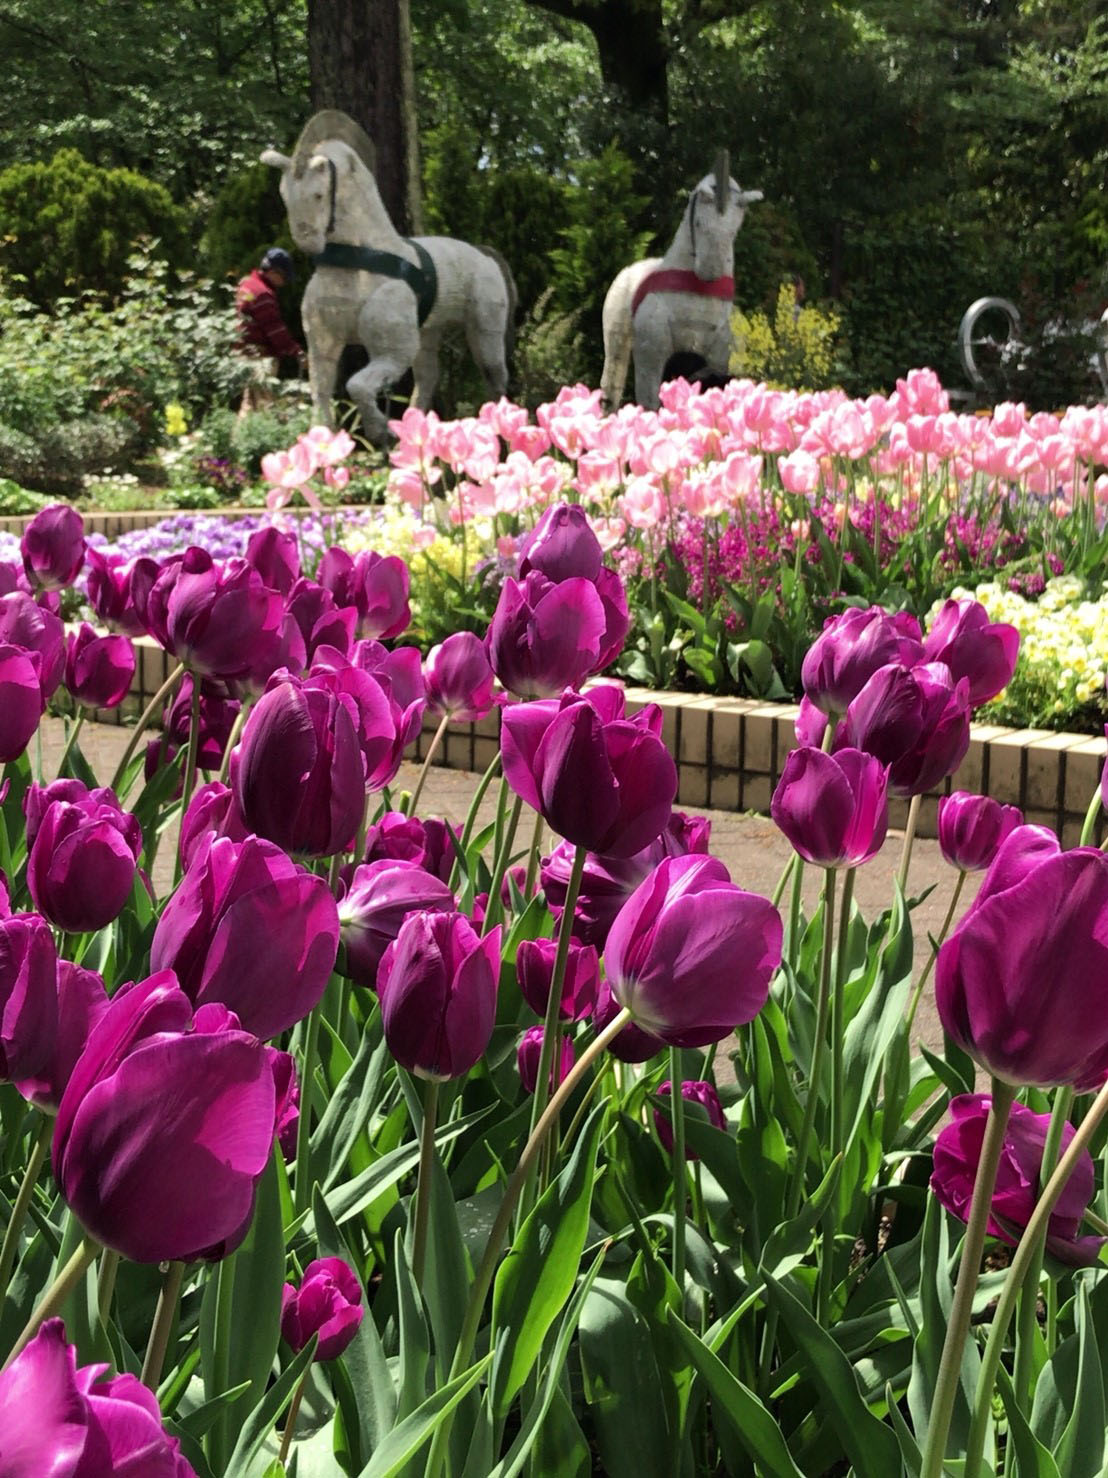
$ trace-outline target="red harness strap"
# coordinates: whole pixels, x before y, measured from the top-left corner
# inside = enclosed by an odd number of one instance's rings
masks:
[[[709,280],[702,279],[694,271],[679,269],[658,269],[648,274],[639,285],[633,297],[631,311],[633,317],[644,298],[654,292],[682,292],[732,301],[734,295],[734,277],[724,276]]]

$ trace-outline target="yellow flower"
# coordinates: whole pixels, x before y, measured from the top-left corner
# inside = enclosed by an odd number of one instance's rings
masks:
[[[165,430],[167,435],[173,437],[180,437],[186,434],[188,430],[188,422],[185,411],[181,405],[175,402],[167,405],[165,409]]]

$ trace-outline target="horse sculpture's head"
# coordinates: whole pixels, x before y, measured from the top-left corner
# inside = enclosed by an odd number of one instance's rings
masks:
[[[260,155],[261,162],[281,170],[280,192],[288,213],[291,234],[297,247],[309,255],[321,253],[335,225],[337,195],[344,175],[356,173],[359,159],[372,173],[374,165],[373,145],[361,128],[344,114],[335,110],[326,110],[313,116],[303,130],[291,157],[269,148]]]
[[[758,190],[744,191],[729,174],[727,153],[721,153],[712,174],[705,176],[690,193],[686,214],[694,271],[706,278],[727,272],[730,261],[734,236],[742,224],[748,204],[763,200],[763,193]]]

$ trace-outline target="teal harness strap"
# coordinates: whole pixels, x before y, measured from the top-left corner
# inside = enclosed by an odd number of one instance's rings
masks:
[[[398,279],[406,283],[416,296],[418,321],[421,327],[434,307],[437,296],[437,273],[431,257],[424,247],[416,241],[405,238],[407,244],[413,247],[419,258],[418,266],[395,254],[365,246],[328,241],[322,253],[313,256],[314,265],[365,271]]]

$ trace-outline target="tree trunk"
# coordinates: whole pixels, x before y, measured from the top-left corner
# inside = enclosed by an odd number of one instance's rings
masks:
[[[526,0],[530,6],[585,24],[595,37],[602,79],[630,106],[652,114],[664,123],[668,116],[668,88],[667,69],[670,49],[661,0]]]
[[[408,0],[308,0],[308,51],[312,109],[335,108],[345,112],[365,129],[375,145],[377,185],[395,227],[404,234],[418,228],[419,210],[417,138]]]

